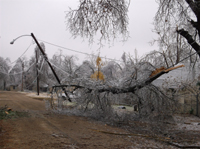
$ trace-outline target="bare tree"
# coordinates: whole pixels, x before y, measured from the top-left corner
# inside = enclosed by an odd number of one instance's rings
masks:
[[[7,58],[8,59],[5,59],[2,57],[0,57],[0,81],[1,85],[0,83],[0,88],[5,90],[6,88],[6,84],[10,82],[10,78],[9,74],[10,64],[9,66],[10,62],[11,61]]]
[[[188,48],[184,46],[187,40],[189,44],[197,53],[200,57],[199,43],[200,27],[200,5],[200,0],[156,0],[159,6],[158,10],[155,17],[156,32],[160,35],[160,39],[159,43],[163,51],[168,50],[167,55],[172,55],[176,52],[176,58],[170,59],[171,63],[178,63],[180,59],[180,54],[190,53],[183,50]],[[100,41],[105,40],[109,41],[111,37],[115,38],[118,33],[122,35],[126,40],[128,36],[128,32],[127,28],[128,24],[128,18],[127,14],[129,5],[129,1],[123,0],[118,1],[114,0],[100,0],[96,1],[92,0],[87,1],[85,0],[80,0],[79,3],[78,9],[74,10],[70,9],[66,15],[67,23],[67,27],[74,37],[80,36],[89,38],[89,42],[92,43],[95,35],[98,33],[100,34]],[[178,34],[182,35],[182,36],[186,40],[182,40]]]
[[[177,48],[177,53],[178,55],[182,51],[178,51],[178,50],[182,50],[181,48],[182,47],[186,40],[188,43],[197,53],[200,57],[199,36],[200,38],[200,1],[198,0],[157,0],[159,7],[155,17],[156,30],[159,35],[160,35],[160,39],[163,40],[159,43],[164,44],[168,44],[168,48],[169,50],[169,45],[174,47],[175,50],[175,46],[179,46],[181,49]],[[177,34],[177,33],[181,35],[185,40],[184,41],[180,39],[179,38]],[[186,49],[187,49],[189,49],[187,45]],[[187,50],[187,54],[188,53],[190,52]],[[177,63],[178,61],[178,56],[177,58]]]
[[[118,35],[122,35],[122,39],[125,40],[129,37],[127,25],[128,25],[128,18],[127,14],[129,5],[129,2],[125,0],[79,0],[79,5],[77,9],[73,10],[71,9],[67,12],[66,17],[66,21],[68,30],[70,31],[73,37],[82,36],[80,37],[85,37],[89,39],[89,43],[93,43],[94,41],[94,37],[96,34],[100,36],[100,42],[101,44],[103,40],[109,42],[112,38],[116,39]]]
[[[51,62],[54,68],[62,82],[63,83],[67,82],[77,77],[76,70],[77,72],[78,67],[76,63],[76,62],[78,59],[76,56],[72,55],[73,56],[58,54],[54,54],[52,60],[51,58]]]
[[[10,75],[13,76],[12,83],[15,85],[17,85],[21,87],[21,91],[23,91],[25,86],[24,84],[25,80],[25,75],[26,77],[25,73],[25,69],[27,69],[28,64],[27,62],[27,58],[26,57],[23,57],[19,58],[16,62],[16,63],[12,68],[10,71]]]
[[[105,76],[106,81],[114,81],[114,80],[116,81],[119,76],[122,69],[120,65],[116,62],[115,61],[111,61],[109,62],[104,66],[102,67],[102,71]]]

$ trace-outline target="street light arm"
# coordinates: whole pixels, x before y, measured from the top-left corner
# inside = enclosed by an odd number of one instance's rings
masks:
[[[12,39],[14,40],[10,42],[10,44],[14,44],[15,41],[20,38],[24,36],[32,36],[30,35],[22,35],[18,37],[14,39]]]

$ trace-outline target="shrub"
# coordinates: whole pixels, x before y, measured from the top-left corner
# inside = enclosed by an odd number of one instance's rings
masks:
[[[0,120],[4,119],[8,119],[22,117],[27,117],[28,115],[28,113],[26,112],[22,112],[14,111],[11,109],[6,106],[8,105],[3,106],[5,107],[0,107]]]

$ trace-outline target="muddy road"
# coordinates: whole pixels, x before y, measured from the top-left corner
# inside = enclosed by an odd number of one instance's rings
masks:
[[[94,121],[84,117],[71,116],[63,115],[59,115],[46,110],[45,107],[45,102],[41,100],[38,100],[27,97],[25,93],[13,92],[8,92],[0,91],[0,107],[7,105],[10,108],[15,111],[19,111],[23,112],[28,113],[28,115],[12,119],[2,120],[0,122],[0,148],[11,149],[57,149],[55,148],[62,149],[98,149],[118,149],[125,148],[123,149],[148,148],[176,148],[168,144],[151,139],[146,138],[138,136],[120,135],[130,133],[125,130],[115,127],[109,126],[101,122]]]

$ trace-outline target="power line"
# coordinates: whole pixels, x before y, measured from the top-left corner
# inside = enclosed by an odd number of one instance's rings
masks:
[[[19,57],[14,61],[7,65],[10,65],[11,67],[9,70],[9,72],[12,70],[15,65],[11,65],[17,62],[18,60],[19,59],[27,52],[33,43],[32,40],[30,44],[22,54],[20,57]],[[2,71],[1,73],[3,73]],[[5,74],[5,73],[4,72],[4,74]]]
[[[35,83],[36,80],[39,75],[39,73],[32,82],[32,84],[31,82],[28,86],[24,87],[27,89],[34,83]]]
[[[180,61],[179,62],[179,63],[190,57],[195,54],[197,54],[197,52],[194,52],[194,53],[184,58]]]
[[[91,54],[84,52],[79,51],[64,47],[51,43],[40,39],[38,39],[38,40],[50,45],[60,48],[74,52],[87,55],[92,56],[96,56],[97,58],[98,55]],[[31,40],[31,43],[28,47],[23,53],[23,54],[14,61],[10,64],[13,64],[14,63],[20,58],[28,51],[30,47],[33,43]],[[184,58],[180,61],[179,62],[179,63],[183,61],[193,55],[197,53],[197,52],[192,53],[194,54],[189,55],[189,56]],[[117,61],[122,62],[122,61],[109,58],[105,57],[100,57],[102,58],[114,61]],[[55,64],[51,63],[52,64],[59,69],[66,73],[68,73],[57,66]],[[16,73],[18,74],[22,73],[21,71],[20,73]],[[17,74],[12,74],[15,75]],[[171,65],[170,67],[172,67]],[[1,73],[3,73],[2,71]],[[6,74],[5,72],[4,74]]]
[[[57,66],[51,62],[50,61],[51,65],[52,65],[58,69],[59,69],[65,73],[70,74],[61,68]]]
[[[10,76],[15,75],[22,74],[23,72],[23,71],[13,74],[10,74],[10,71],[9,73],[1,72],[0,70],[0,73],[2,73]],[[26,72],[36,63],[34,63],[25,71],[24,72]]]
[[[9,64],[11,65],[16,62],[17,62],[17,60],[23,56],[29,49],[30,47],[33,43],[31,40],[31,43],[23,53],[23,54],[14,61]]]
[[[50,45],[60,48],[70,51],[78,53],[87,55],[91,56],[95,56],[98,57],[98,55],[91,54],[84,52],[79,51],[64,47],[51,43],[40,39],[38,39],[38,40]],[[122,61],[109,58],[105,57],[100,57],[102,58],[114,61],[117,61],[122,62]]]

